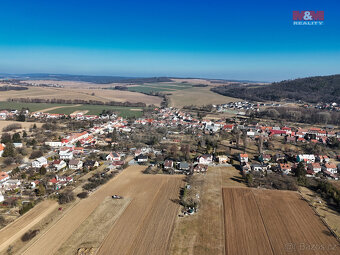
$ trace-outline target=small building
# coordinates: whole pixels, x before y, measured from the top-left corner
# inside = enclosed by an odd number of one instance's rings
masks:
[[[146,155],[141,154],[137,156],[137,162],[139,163],[143,163],[148,161],[148,156]]]
[[[88,169],[92,169],[99,166],[99,162],[94,160],[86,160],[83,165],[83,167]]]
[[[307,170],[311,170],[312,171],[315,173],[317,173],[321,171],[322,169],[320,164],[318,163],[310,163],[308,164],[307,165]]]
[[[83,165],[83,162],[81,160],[77,160],[73,159],[69,161],[69,168],[73,170],[77,170],[82,169]]]
[[[326,163],[322,168],[322,169],[325,173],[325,171],[332,173],[330,174],[336,174],[337,172],[337,166],[333,163]]]
[[[258,164],[251,164],[251,166],[250,166],[252,171],[258,171],[263,172],[267,170],[267,166],[266,165]]]
[[[194,173],[203,173],[207,172],[208,166],[203,164],[196,164],[193,169]]]
[[[281,163],[280,165],[279,163],[279,168],[282,173],[287,174],[291,173],[291,165],[287,163]]]
[[[220,155],[219,154],[218,159],[219,164],[225,164],[229,162],[229,157],[225,155]]]
[[[209,154],[207,154],[200,156],[198,159],[198,163],[201,164],[209,165],[210,164],[213,162],[213,156]]]
[[[239,154],[239,161],[242,163],[247,163],[249,161],[248,154]]]
[[[310,163],[315,163],[315,156],[312,154],[301,154],[296,156],[298,157],[296,158],[297,162],[302,162],[300,161],[307,163],[307,164]]]
[[[164,169],[168,169],[173,168],[174,163],[173,160],[165,160],[163,165],[164,167]]]
[[[119,161],[121,160],[121,156],[117,153],[116,152],[112,152],[106,156],[106,160],[111,161]]]
[[[54,160],[52,164],[53,166],[56,170],[57,171],[61,170],[62,169],[67,167],[67,165],[65,161],[64,160],[60,160],[60,159],[58,160]]]
[[[38,158],[33,161],[32,162],[32,167],[35,168],[41,168],[42,166],[46,166],[48,163],[46,158],[42,156],[43,157],[40,157]]]
[[[261,154],[258,158],[260,162],[269,162],[271,159],[271,155],[269,154]]]
[[[60,159],[65,160],[69,160],[73,159],[73,152],[70,150],[63,150],[59,152],[59,155]]]
[[[183,171],[187,171],[190,170],[190,166],[189,163],[188,163],[184,161],[180,162],[178,165],[178,169]]]

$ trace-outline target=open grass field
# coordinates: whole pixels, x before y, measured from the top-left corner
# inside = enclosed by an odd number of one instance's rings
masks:
[[[3,252],[7,250],[8,246],[12,243],[21,238],[21,236],[25,233],[50,213],[55,210],[56,210],[58,205],[56,201],[49,200],[45,200],[37,205],[32,209],[28,212],[11,223],[4,228],[0,230],[0,253],[3,254]]]
[[[36,103],[30,103],[8,102],[0,102],[0,109],[11,109],[16,110],[14,109],[20,110],[23,108],[28,108],[31,112],[35,112],[39,111],[43,112],[65,114],[70,114],[77,111],[86,111],[86,114],[93,115],[97,115],[101,114],[103,110],[111,110],[115,112],[122,117],[140,117],[142,114],[142,108],[134,107],[109,106],[107,105],[96,105],[64,104],[58,104]]]
[[[267,190],[244,188],[223,188],[223,195],[225,232],[225,250],[226,254],[248,254],[252,255],[279,254],[339,254],[340,249],[338,240],[334,237],[328,229],[310,207],[296,192],[272,190]]]
[[[114,205],[105,205],[105,211],[111,209],[118,214],[117,219],[110,223],[105,230],[96,228],[91,229],[91,236],[98,234],[106,236],[103,242],[100,246],[97,254],[167,254],[168,245],[170,241],[174,223],[179,207],[177,203],[171,202],[179,196],[179,188],[183,185],[182,176],[172,176],[160,175],[154,176],[148,175],[144,175],[140,172],[146,167],[138,166],[130,166],[117,176],[101,187],[87,198],[80,201],[71,208],[53,225],[33,242],[27,245],[24,249],[20,251],[20,254],[54,254],[60,250],[62,253],[64,247],[68,246],[68,238],[74,238],[78,230],[83,233],[77,240],[86,240],[88,233],[84,229],[84,223],[93,224],[105,218],[93,217],[93,213],[96,215],[103,215],[95,210],[100,210],[110,196],[114,194],[124,195],[130,202],[122,213]],[[90,246],[98,244],[87,244],[81,241],[78,248],[95,248]],[[72,249],[77,249],[77,247],[72,247]]]

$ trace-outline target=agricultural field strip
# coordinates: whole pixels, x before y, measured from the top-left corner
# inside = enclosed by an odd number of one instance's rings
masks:
[[[323,245],[326,247],[334,247],[340,243],[331,235],[327,235],[328,229],[305,201],[301,200],[296,193],[281,191],[273,191],[253,190],[242,188],[238,189],[232,188],[223,188],[224,208],[225,214],[226,254],[235,254],[239,251],[237,247],[242,247],[246,254],[283,254],[287,252],[285,244],[312,244]],[[248,238],[257,238],[261,232],[264,237],[254,243],[247,239],[245,231],[252,233]],[[330,250],[323,251],[319,250],[314,254],[337,254],[336,251]],[[249,209],[254,209],[247,215],[243,214]],[[263,240],[268,240],[267,245]],[[260,250],[258,246],[262,246]],[[233,221],[232,223],[227,221]],[[270,253],[264,253],[270,251]]]
[[[53,201],[47,200],[42,202],[25,214],[13,222],[8,225],[0,231],[0,252],[8,248],[9,245],[17,240],[26,232],[30,229],[43,218],[57,208],[58,204]]]

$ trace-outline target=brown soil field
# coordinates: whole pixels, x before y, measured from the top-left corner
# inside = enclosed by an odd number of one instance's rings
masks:
[[[173,237],[171,243],[171,254],[177,255],[208,254],[220,255],[224,254],[224,229],[223,214],[222,191],[222,187],[242,187],[246,186],[241,182],[240,183],[241,176],[238,170],[233,167],[209,167],[208,171],[206,175],[197,175],[197,182],[201,189],[200,191],[201,203],[198,213],[191,216],[183,217],[177,217]]]
[[[299,189],[300,193],[310,204],[314,209],[327,224],[337,235],[340,239],[340,213],[336,211],[336,209],[329,206],[326,201],[321,198],[320,195],[313,191],[305,187],[300,187]],[[332,181],[333,184],[338,185],[338,181]]]
[[[32,209],[28,212],[13,222],[8,225],[0,231],[0,253],[7,249],[10,244],[21,238],[21,236],[34,226],[36,224],[49,214],[56,209],[58,205],[56,201],[49,200],[45,200],[37,205]]]
[[[240,99],[224,96],[210,91],[211,86],[207,86],[209,87],[195,87],[187,89],[174,91],[175,92],[171,92],[170,99],[170,106],[177,107],[179,108],[188,105],[194,105],[199,106],[211,104],[219,104],[231,102],[240,101]]]
[[[114,194],[122,195],[131,201],[120,217],[118,217],[111,229],[107,229],[108,233],[98,252],[100,254],[165,254],[171,236],[173,225],[179,206],[171,200],[178,198],[179,193],[179,189],[182,184],[182,176],[150,175],[144,175],[140,172],[146,167],[138,166],[130,166],[117,176],[101,187],[93,193],[87,198],[82,200],[71,208],[48,230],[21,251],[20,254],[55,254],[58,250],[63,248],[63,244],[67,245],[68,240],[82,225],[86,220],[91,219],[91,215],[106,199]],[[110,242],[114,239],[114,243]]]
[[[71,236],[62,246],[57,252],[56,254],[65,255],[72,255],[76,254],[79,249],[91,249],[95,251],[103,241],[109,230],[117,219],[124,211],[127,206],[130,202],[130,199],[114,200],[110,197],[107,197],[95,210],[81,225],[79,228],[77,228]]]
[[[87,100],[95,100],[100,101],[107,102],[111,101],[124,102],[128,101],[134,103],[139,102],[143,102],[149,105],[151,104],[160,105],[162,98],[154,96],[149,96],[141,93],[135,92],[115,90],[99,89],[90,89],[60,88],[56,88],[34,87],[29,87],[29,90],[19,91],[3,91],[0,95],[0,101],[5,101],[9,98],[35,98],[54,99],[52,98],[70,100],[74,99]]]
[[[307,202],[302,199],[297,192],[272,190],[268,190],[244,188],[223,188],[224,219],[225,227],[225,254],[249,254],[254,255],[258,254],[262,255],[269,254],[339,254],[340,249],[338,240],[334,237],[318,216],[314,212]]]

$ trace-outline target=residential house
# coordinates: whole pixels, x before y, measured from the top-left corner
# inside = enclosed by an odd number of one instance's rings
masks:
[[[316,157],[316,161],[320,162],[321,163],[329,163],[330,160],[328,156],[324,155],[319,155]]]
[[[225,164],[229,162],[229,157],[225,155],[220,155],[219,154],[218,159],[219,164]]]
[[[241,163],[247,163],[249,161],[248,154],[239,154],[239,159]]]
[[[92,160],[88,160],[84,162],[83,167],[88,169],[92,169],[99,166],[99,162],[97,161]]]
[[[287,163],[281,163],[280,165],[279,163],[279,168],[282,173],[287,174],[291,173],[291,165]]]
[[[4,151],[4,147],[5,148],[4,144],[0,144],[0,156],[1,158]]]
[[[121,156],[117,153],[115,152],[111,152],[111,153],[107,155],[105,159],[109,161],[119,161],[121,160]]]
[[[164,169],[168,169],[173,168],[174,163],[173,160],[165,160],[164,163],[163,167],[164,165]]]
[[[209,154],[205,154],[207,155],[203,155],[198,158],[198,163],[201,164],[209,165],[210,164],[213,162],[213,156]]]
[[[78,170],[82,168],[83,166],[83,162],[80,160],[71,159],[69,162],[69,168],[74,170]]]
[[[308,164],[307,165],[307,170],[311,170],[312,171],[315,173],[317,173],[321,171],[322,169],[320,164],[318,163],[310,163]]]
[[[271,155],[269,154],[261,154],[258,158],[260,162],[269,162],[271,159]]]
[[[208,166],[203,164],[196,164],[193,169],[194,172],[197,173],[203,173],[207,172]]]
[[[326,171],[331,173],[332,174],[336,174],[337,172],[337,166],[333,163],[326,163],[322,168],[322,169],[325,173]]]
[[[46,166],[48,163],[46,158],[42,156],[43,157],[40,157],[38,158],[33,161],[32,162],[32,167],[35,168],[41,168],[42,166]]]
[[[312,154],[301,154],[296,156],[298,157],[296,158],[297,162],[302,162],[300,161],[307,163],[307,164],[310,163],[315,163],[315,156]]]
[[[252,171],[259,171],[263,172],[267,170],[267,166],[266,165],[258,164],[251,164],[251,166],[250,166]]]
[[[59,153],[59,155],[60,159],[65,160],[69,160],[73,159],[73,152],[69,149],[65,150],[61,150]]]
[[[148,161],[148,156],[147,155],[143,155],[141,154],[137,156],[137,162],[139,163],[143,163]]]
[[[58,171],[62,169],[67,167],[67,165],[65,161],[64,160],[60,160],[60,159],[58,160],[54,160],[52,163],[53,167],[57,170],[55,171]]]
[[[275,154],[274,158],[276,162],[285,162],[286,160],[286,158],[284,154],[276,153],[278,154]]]
[[[183,161],[179,163],[177,167],[179,170],[186,171],[190,170],[190,166],[189,163],[188,163],[184,161]]]

